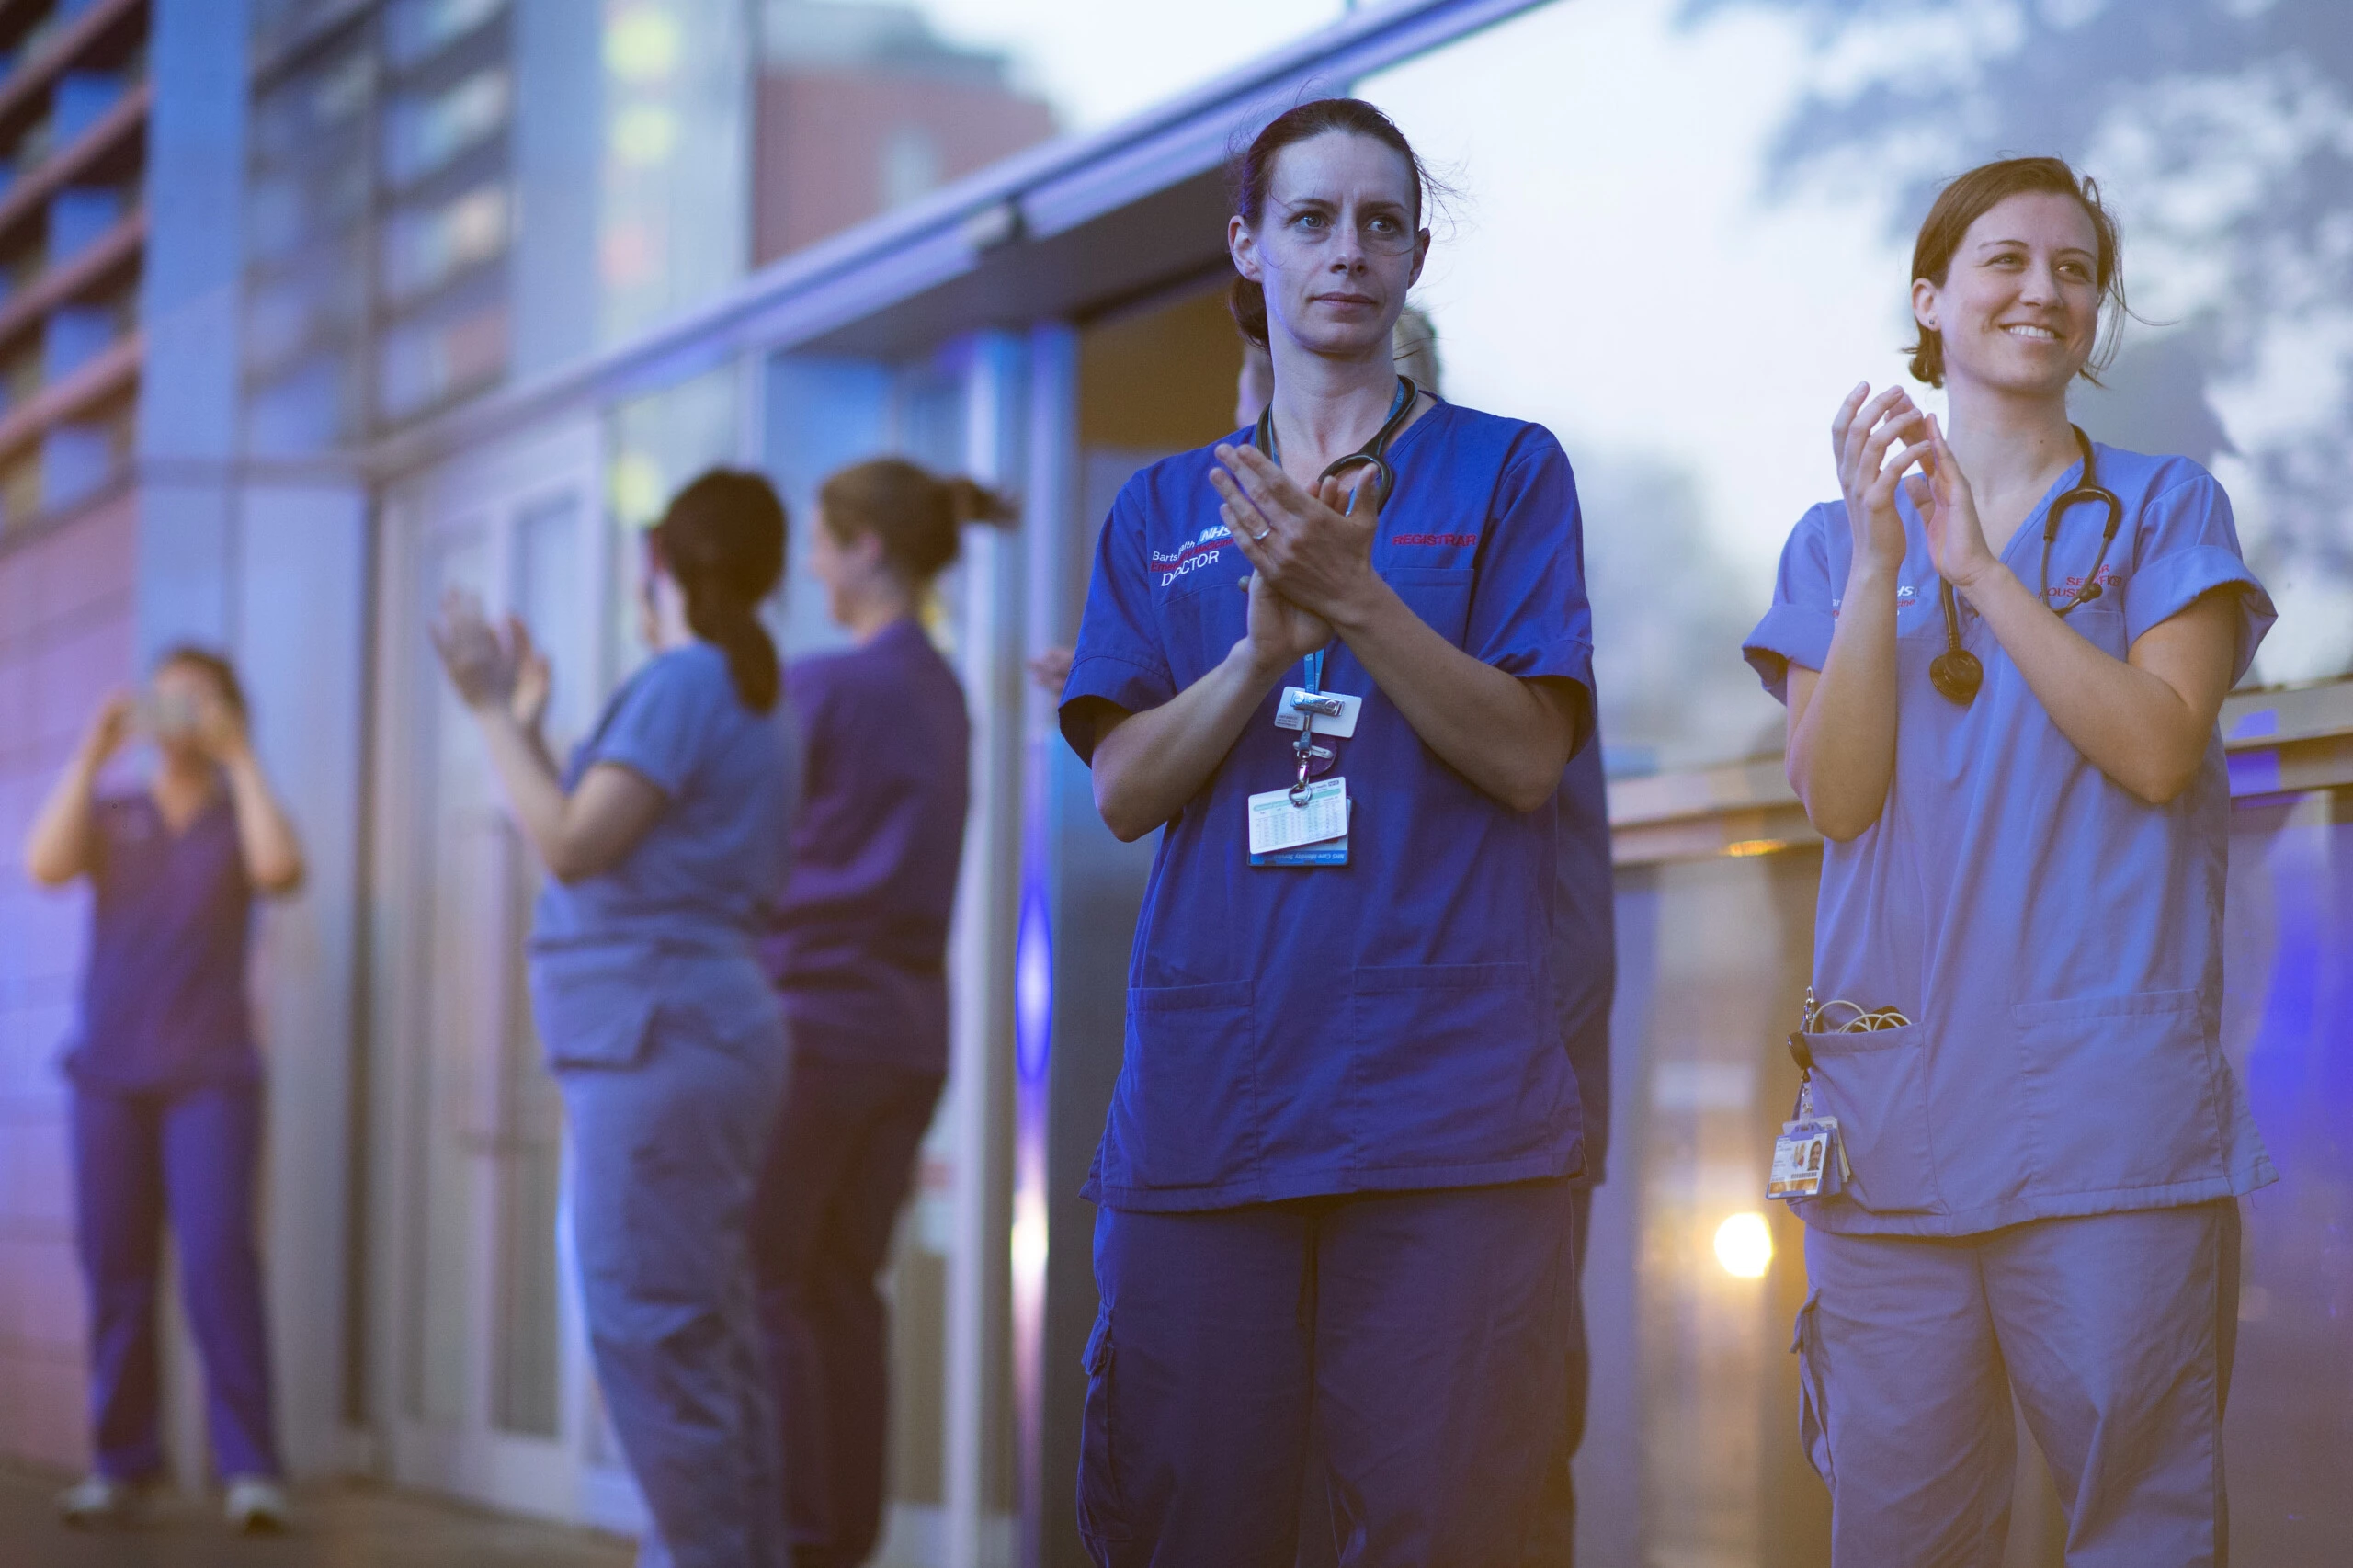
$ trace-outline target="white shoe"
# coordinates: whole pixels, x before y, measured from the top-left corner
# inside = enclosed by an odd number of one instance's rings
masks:
[[[232,1528],[246,1534],[278,1533],[288,1528],[289,1502],[282,1485],[276,1479],[256,1476],[228,1477],[225,1517]]]
[[[122,1522],[135,1511],[140,1488],[133,1483],[101,1474],[92,1474],[59,1494],[55,1503],[63,1523],[75,1528],[95,1528]]]

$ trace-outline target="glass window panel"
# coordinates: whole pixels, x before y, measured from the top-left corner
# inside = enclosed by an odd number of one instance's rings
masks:
[[[421,61],[452,42],[465,36],[506,9],[506,0],[395,0],[386,12],[386,51],[394,65],[405,67]]]
[[[506,127],[511,106],[510,75],[503,65],[481,69],[428,96],[395,97],[389,110],[384,138],[383,163],[386,177],[394,185],[407,185],[444,166]]]
[[[494,1195],[485,1189],[491,1172],[478,1147],[475,1073],[485,1046],[491,955],[499,951],[485,868],[499,864],[499,808],[481,740],[438,667],[423,629],[445,590],[456,586],[486,595],[493,571],[489,541],[481,528],[467,528],[438,540],[422,576],[412,645],[428,755],[424,807],[429,886],[420,906],[426,923],[424,983],[427,1016],[415,1061],[423,1080],[413,1101],[425,1124],[414,1130],[415,1188],[422,1199],[412,1275],[415,1287],[406,1413],[437,1424],[457,1424],[470,1416],[470,1345],[475,1342],[474,1303],[483,1299],[475,1220]]]
[[[510,195],[503,183],[488,181],[429,209],[396,211],[384,227],[382,288],[388,299],[397,303],[431,291],[461,272],[497,257],[506,247],[509,231]]]
[[[490,384],[504,373],[508,344],[508,312],[503,290],[492,289],[480,300],[458,299],[424,319],[398,323],[385,333],[380,344],[377,380],[380,416],[393,421],[412,417],[460,394]]]
[[[743,275],[748,256],[745,192],[750,157],[747,99],[750,10],[741,0],[604,0],[602,39],[600,186],[597,229],[599,300],[596,327],[600,345],[625,340],[717,293]]]

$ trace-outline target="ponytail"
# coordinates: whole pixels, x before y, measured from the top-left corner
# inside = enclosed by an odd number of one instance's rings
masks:
[[[1007,527],[1018,518],[1018,507],[1007,497],[964,476],[938,477],[904,459],[877,459],[839,471],[825,481],[819,493],[820,521],[837,543],[847,546],[870,534],[880,542],[884,562],[913,588],[921,588],[958,557],[961,527],[976,522]]]
[[[782,685],[778,652],[756,608],[773,590],[783,573],[788,521],[783,506],[764,476],[742,471],[713,469],[689,483],[674,499],[650,536],[661,563],[684,593],[688,628],[724,653],[737,698],[751,711],[766,714],[775,707]]]

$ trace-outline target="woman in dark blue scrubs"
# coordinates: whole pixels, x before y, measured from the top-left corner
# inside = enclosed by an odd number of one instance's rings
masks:
[[[803,729],[807,790],[793,842],[793,874],[766,952],[790,1025],[794,1065],[754,1215],[755,1256],[784,1435],[787,1521],[795,1568],[853,1568],[869,1558],[879,1538],[884,1482],[888,1317],[876,1283],[949,1068],[946,949],[967,819],[970,728],[961,683],[919,621],[935,577],[956,558],[962,524],[1010,520],[1012,506],[966,479],[938,479],[910,462],[884,458],[841,471],[821,487],[811,565],[852,646],[795,661],[786,681]]]
[[[476,721],[517,820],[551,873],[535,914],[529,962],[535,1016],[570,1121],[569,1197],[583,1306],[603,1400],[652,1519],[640,1551],[641,1568],[780,1568],[779,1470],[748,1246],[749,1209],[788,1068],[784,1018],[757,960],[756,940],[784,887],[800,771],[797,737],[772,642],[756,614],[784,569],[786,517],[767,481],[754,473],[714,470],[682,489],[649,536],[642,630],[654,654],[610,698],[596,728],[560,771],[539,735],[549,675],[518,622],[501,639],[468,598],[453,597],[434,632],[453,684]]]
[[[1105,526],[1062,716],[1064,735],[1091,763],[1101,815],[1123,839],[1165,828],[1131,957],[1124,1063],[1091,1181],[1101,1311],[1089,1344],[1079,1502],[1082,1534],[1101,1564],[1290,1564],[1312,1418],[1340,1562],[1516,1562],[1565,1434],[1571,1176],[1580,1163],[1580,1102],[1554,1011],[1555,789],[1591,726],[1590,648],[1574,483],[1557,442],[1540,426],[1471,412],[1415,390],[1393,372],[1391,333],[1427,254],[1421,169],[1399,131],[1372,107],[1345,98],[1307,103],[1274,119],[1238,163],[1231,233],[1238,321],[1270,347],[1275,394],[1261,434],[1156,463],[1128,483]],[[1382,496],[1374,465],[1342,460],[1385,441],[1395,489]]]
[[[119,693],[104,704],[28,835],[26,865],[34,881],[53,888],[86,875],[96,895],[77,1030],[63,1063],[73,1085],[73,1142],[79,1249],[89,1297],[94,1473],[58,1500],[68,1522],[91,1526],[122,1515],[164,1465],[157,1432],[156,1316],[162,1223],[167,1211],[180,1246],[183,1301],[205,1365],[212,1459],[229,1488],[228,1517],[240,1529],[272,1529],[284,1524],[258,1258],[254,1243],[254,1189],[264,1125],[260,1069],[245,989],[253,896],[291,893],[304,875],[299,841],[250,748],[244,693],[232,667],[215,653],[184,646],[164,655],[143,704]],[[99,795],[99,773],[137,727],[154,739],[159,764],[142,790]]]

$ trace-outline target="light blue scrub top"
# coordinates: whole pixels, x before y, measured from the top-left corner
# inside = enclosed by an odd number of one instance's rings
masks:
[[[2218,1040],[2229,788],[2218,733],[2189,788],[2165,806],[2149,806],[2101,773],[2062,734],[1979,617],[1961,599],[1962,641],[1984,665],[1984,687],[1968,708],[1938,695],[1927,673],[1946,637],[1924,528],[1907,499],[1899,503],[1909,541],[1897,592],[1899,719],[1895,773],[1880,821],[1851,842],[1824,844],[1813,974],[1817,997],[1901,1009],[1912,1026],[1865,1034],[1811,1034],[1817,1109],[1837,1117],[1856,1178],[1846,1193],[1798,1204],[1808,1224],[1846,1233],[1964,1235],[2030,1220],[2186,1204],[2251,1190],[2277,1178]],[[2065,625],[2120,660],[2138,637],[2217,587],[2229,591],[2240,617],[2234,677],[2244,674],[2276,615],[2268,596],[2243,562],[2226,493],[2195,462],[2097,447],[2098,476],[2124,503],[2124,521],[2100,573],[2104,594],[2069,614]],[[1843,502],[1812,508],[1784,548],[1773,604],[1745,646],[1769,691],[1785,701],[1788,664],[1820,669],[1827,655],[1853,550]],[[2069,507],[2052,553],[2050,599],[2062,604],[2097,557],[2105,508],[2083,502]],[[2004,561],[2031,590],[2036,585],[2049,500],[2079,483],[2075,465],[2016,532]]]
[[[697,1009],[723,1034],[767,1028],[781,1016],[755,948],[790,873],[790,837],[801,782],[800,741],[789,703],[781,695],[767,714],[755,713],[737,698],[722,650],[699,640],[653,658],[614,694],[595,731],[574,753],[563,779],[568,792],[596,763],[623,766],[663,790],[665,807],[627,858],[605,872],[569,884],[549,878],[540,898],[529,949],[534,1004],[551,1066],[627,1066],[641,1055],[647,1028],[664,1005]]]

